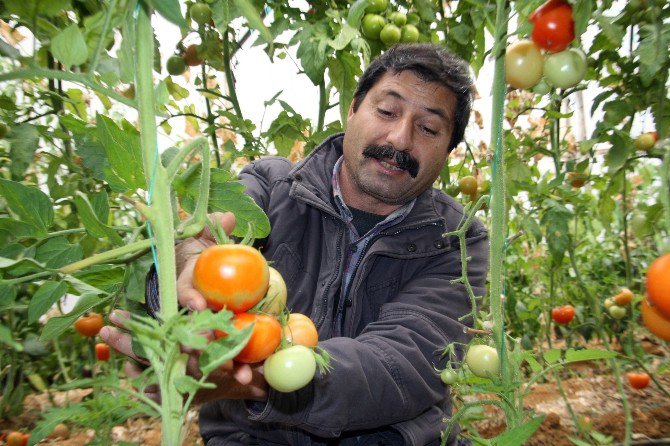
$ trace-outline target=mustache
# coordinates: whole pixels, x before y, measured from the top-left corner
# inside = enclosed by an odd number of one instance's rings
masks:
[[[408,172],[413,179],[418,175],[419,165],[418,161],[406,152],[397,150],[389,145],[369,145],[364,149],[363,154],[366,157],[379,160],[390,159],[396,163],[398,167]]]

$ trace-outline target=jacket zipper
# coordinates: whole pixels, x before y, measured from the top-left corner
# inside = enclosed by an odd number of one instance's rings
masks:
[[[318,319],[315,325],[319,328],[322,326],[325,321],[326,315],[328,311],[328,298],[329,292],[336,278],[341,275],[341,261],[342,257],[341,252],[342,239],[344,227],[341,224],[338,234],[336,249],[337,256],[336,260],[337,264],[336,274],[331,277],[329,282],[325,288],[322,294],[322,302],[320,314]]]

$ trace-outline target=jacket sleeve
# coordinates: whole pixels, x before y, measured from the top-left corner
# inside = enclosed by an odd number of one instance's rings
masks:
[[[335,437],[346,431],[370,429],[391,425],[415,418],[445,401],[449,392],[442,383],[435,369],[443,366],[442,351],[451,342],[467,343],[469,338],[464,329],[472,320],[459,321],[460,317],[470,312],[471,303],[464,285],[452,281],[461,275],[461,251],[457,248],[435,259],[430,266],[419,272],[403,287],[392,301],[382,306],[379,320],[369,324],[357,338],[333,338],[319,343],[333,357],[333,369],[327,374],[317,376],[307,388],[288,394],[271,391],[268,402],[261,412],[250,411],[252,420],[267,423],[278,423],[299,428],[321,437]],[[476,297],[485,294],[488,262],[488,241],[482,226],[474,235],[471,229],[466,252],[471,259],[468,264],[468,278]]]

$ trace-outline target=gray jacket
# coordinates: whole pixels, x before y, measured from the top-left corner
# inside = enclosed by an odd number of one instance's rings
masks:
[[[344,337],[331,337],[340,290],[346,246],[346,228],[333,201],[331,180],[333,167],[342,153],[342,134],[331,137],[295,166],[283,158],[264,158],[246,166],[239,177],[249,193],[266,212],[271,223],[271,234],[262,244],[263,252],[285,279],[288,289],[288,309],[311,316],[319,331],[320,346],[329,352],[333,360],[331,373],[317,376],[309,386],[292,393],[282,393],[271,390],[267,404],[222,400],[206,404],[201,408],[200,429],[207,446],[237,444],[270,444],[311,445],[350,444],[348,440],[391,430],[402,435],[404,444],[425,445],[438,440],[451,406],[448,388],[442,384],[436,370],[444,366],[441,350],[451,342],[468,342],[464,329],[472,320],[458,321],[459,317],[470,311],[470,301],[462,284],[451,282],[461,276],[461,255],[457,238],[442,238],[443,233],[456,229],[463,216],[462,207],[449,196],[435,189],[424,192],[401,223],[383,232],[368,244],[344,302]],[[468,276],[476,296],[485,294],[488,247],[486,232],[480,221],[475,219],[467,234]]]

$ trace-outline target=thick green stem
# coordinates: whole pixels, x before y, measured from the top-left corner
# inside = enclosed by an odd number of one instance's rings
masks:
[[[243,121],[243,116],[239,102],[236,93],[235,83],[232,75],[230,59],[231,59],[229,47],[228,32],[223,34],[223,54],[225,69],[224,67],[228,90],[228,95],[239,120]]]
[[[210,101],[207,95],[208,94],[204,94],[205,103],[207,112],[207,116],[206,120],[208,124],[209,128],[208,129],[214,150],[217,168],[221,168],[221,159],[219,151],[218,146],[215,129],[215,117],[212,112]],[[203,85],[204,88],[207,89],[207,80],[206,65],[202,63],[201,68],[201,73]]]
[[[327,110],[328,105],[328,101],[327,92],[325,86],[325,81],[322,81],[319,85],[319,105],[317,127],[315,133],[319,133],[323,130],[325,118],[325,114]]]

